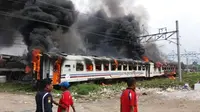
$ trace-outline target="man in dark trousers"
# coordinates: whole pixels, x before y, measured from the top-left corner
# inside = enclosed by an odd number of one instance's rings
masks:
[[[128,78],[127,85],[128,87],[123,91],[121,96],[120,103],[121,104],[120,107],[120,112],[138,112],[137,102],[136,91],[135,93],[136,84],[136,80],[134,78],[130,78],[129,80]]]
[[[44,79],[40,82],[39,86],[40,88],[40,89],[37,93],[35,97],[36,103],[36,112],[52,112],[52,106],[53,108],[52,102],[53,104],[53,99],[51,93],[50,93],[53,89],[53,87],[52,80],[48,78]]]

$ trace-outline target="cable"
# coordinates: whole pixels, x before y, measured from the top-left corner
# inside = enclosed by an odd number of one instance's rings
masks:
[[[120,36],[120,34],[112,33],[102,32],[100,32],[98,33],[103,35],[104,33],[112,35]],[[2,9],[12,11],[12,9],[2,8],[0,6],[0,11]],[[58,10],[56,10],[52,8],[45,7],[45,8],[57,11]],[[23,2],[15,1],[21,3]],[[122,30],[122,31],[126,31],[127,32],[126,30]],[[11,1],[13,0],[9,0]],[[42,8],[44,8],[43,6]],[[106,25],[108,25],[107,23]]]
[[[36,0],[41,3],[42,3],[53,6],[57,8],[60,8],[65,10],[66,11],[73,12],[80,13],[80,12],[73,10],[61,7],[61,6],[54,5],[50,3],[39,0]],[[84,13],[82,13],[82,14],[95,18],[105,21],[115,24],[117,24],[117,25],[121,23],[113,21],[112,21],[101,18],[96,16],[92,16],[88,14]],[[53,10],[58,11],[58,10],[52,8],[46,7],[41,7],[44,8]],[[14,2],[18,3],[22,3],[24,2],[16,1],[15,1]],[[129,32],[125,30],[121,30],[127,32],[127,33]],[[13,1],[13,0],[7,0],[9,1]]]
[[[26,44],[18,43],[12,43],[11,46],[14,45],[26,46]],[[0,46],[3,45],[8,46],[10,44],[0,44]]]
[[[2,11],[0,11],[0,15],[7,16],[15,18],[20,18],[21,19],[28,20],[32,21],[39,22],[47,24],[61,26],[62,27],[71,29],[72,28],[64,25],[63,25],[49,22],[41,20],[31,18],[22,16],[13,15],[10,13]],[[77,28],[76,29],[78,30],[86,33],[93,34],[93,35],[105,37],[117,40],[121,41],[130,42],[130,40],[122,39],[117,38],[113,37],[100,34],[87,31],[81,30]]]
[[[64,10],[72,12],[80,13],[80,12],[73,10],[61,7],[61,6],[54,5],[47,2],[41,1],[42,0],[37,0],[38,2],[50,5],[55,7],[58,8],[64,9]],[[82,14],[95,18],[99,19],[110,22],[116,24],[120,24],[117,22],[115,22],[108,20],[98,17],[89,15],[90,14],[83,13]],[[44,8],[53,10],[58,11],[58,10],[52,8],[46,7],[41,7]],[[10,1],[12,1],[18,3],[23,3],[23,2],[11,0],[7,0]],[[4,7],[4,9],[5,9],[5,8]]]
[[[3,28],[0,28],[0,30],[10,31],[11,32],[15,32],[16,30],[7,29]],[[18,43],[14,43],[12,44],[19,45],[23,45],[28,46],[25,44]],[[13,36],[16,38],[23,38],[23,36]],[[19,39],[15,39],[15,41],[19,41]],[[100,45],[98,44],[92,44],[95,45]],[[106,41],[101,41],[104,42],[108,42]],[[9,45],[7,44],[2,44],[5,45]],[[1,43],[0,45],[2,45]],[[28,33],[28,32],[27,31],[27,33]]]
[[[61,6],[54,5],[50,3],[39,0],[37,0],[38,2],[50,5],[55,7],[58,8],[64,9],[64,10],[72,12],[80,13],[80,12],[73,10],[61,7]],[[114,21],[107,20],[96,16],[92,16],[88,14],[84,13],[81,14],[83,14],[91,17],[105,21],[118,25],[118,24],[122,24],[121,23]],[[124,31],[128,33],[129,32],[125,30],[121,30]]]

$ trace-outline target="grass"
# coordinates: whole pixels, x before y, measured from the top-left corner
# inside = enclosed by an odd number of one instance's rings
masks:
[[[200,80],[200,73],[189,73],[187,74],[183,74],[183,82],[179,82],[179,78],[178,77],[174,80],[171,80],[167,78],[159,78],[150,80],[138,81],[137,84],[138,87],[151,88],[161,88],[165,89],[169,87],[173,87],[177,86],[182,85],[185,83],[189,83],[190,86],[194,85],[194,84]],[[126,87],[126,83],[122,82],[124,83],[117,83],[110,86],[101,86],[101,85],[86,83],[88,84],[80,84],[74,85],[70,88],[71,92],[75,93],[78,95],[87,95],[92,92],[96,92],[105,88],[116,91],[121,91],[122,86],[123,87]],[[31,85],[24,84],[10,83],[6,83],[4,84],[0,84],[0,92],[13,92],[22,93],[33,92],[31,86]],[[53,90],[53,93],[61,93],[61,91],[57,90]]]
[[[99,85],[95,84],[81,84],[77,85],[71,87],[72,92],[76,92],[78,94],[83,95],[87,95],[91,92],[93,92],[98,91],[101,87]]]
[[[0,92],[12,92],[16,93],[16,92],[20,93],[33,92],[32,89],[31,85],[30,84],[26,84],[12,83],[0,83]]]
[[[169,87],[173,87],[181,85],[185,85],[183,84],[187,83],[191,86],[192,86],[200,80],[200,73],[190,73],[186,74],[187,73],[183,74],[183,78],[182,82],[179,81],[179,77],[175,77],[177,78],[175,80],[171,80],[167,78],[155,79],[153,79],[151,80],[138,82],[138,86],[140,87],[149,88],[161,88],[165,89]]]

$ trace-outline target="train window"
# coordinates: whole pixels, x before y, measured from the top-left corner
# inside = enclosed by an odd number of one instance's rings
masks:
[[[102,64],[96,64],[96,71],[101,71],[102,70],[101,65]]]
[[[144,67],[143,65],[142,70],[145,71],[145,66]]]
[[[158,68],[159,72],[161,72],[161,68],[160,67]]]
[[[121,71],[122,69],[122,65],[120,63],[118,66],[118,71]]]
[[[137,66],[135,65],[133,65],[133,70],[137,70]]]
[[[109,69],[109,64],[104,64],[104,71],[108,71]]]
[[[113,63],[111,66],[111,70],[114,71],[116,70],[116,64]]]
[[[93,65],[91,64],[87,64],[86,67],[87,71],[93,71]]]
[[[71,66],[69,65],[65,65],[65,67],[67,71],[71,71]]]
[[[138,69],[138,70],[142,70],[142,68],[139,64]]]
[[[125,63],[123,66],[123,70],[126,71],[127,71],[127,65]]]
[[[133,65],[129,65],[129,70],[133,70]]]
[[[65,67],[70,68],[70,65],[65,65]]]
[[[83,71],[84,67],[85,66],[81,63],[77,63],[76,66],[76,71]]]

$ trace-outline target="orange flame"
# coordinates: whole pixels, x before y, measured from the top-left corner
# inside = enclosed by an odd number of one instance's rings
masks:
[[[148,62],[149,62],[149,60],[147,56],[144,56],[142,57],[143,61]]]
[[[55,61],[54,66],[53,79],[53,84],[55,85],[60,83],[61,75],[61,62],[62,62],[61,58],[59,58]]]
[[[41,51],[38,49],[34,49],[32,52],[32,61],[33,67],[33,71],[36,72],[37,80],[40,80],[40,61]]]
[[[93,66],[94,65],[88,64],[86,69],[88,70],[86,71],[93,71]]]
[[[31,72],[31,68],[27,65],[25,69],[25,73],[27,74]]]
[[[118,67],[118,62],[115,58],[114,61],[116,66],[116,70]]]

